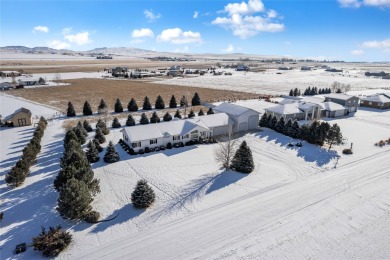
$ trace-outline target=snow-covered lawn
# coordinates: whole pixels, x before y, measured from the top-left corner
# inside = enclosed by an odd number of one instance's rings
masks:
[[[4,218],[1,224],[0,254],[2,259],[14,259],[13,250],[20,242],[30,243],[32,237],[39,234],[41,226],[47,227],[59,224],[73,232],[74,243],[59,256],[63,259],[217,259],[228,258],[259,259],[280,258],[303,259],[307,258],[324,259],[389,259],[390,227],[390,191],[389,187],[390,169],[389,159],[390,145],[381,148],[374,146],[375,141],[390,138],[390,111],[360,109],[355,116],[329,120],[340,125],[343,135],[348,138],[346,145],[330,151],[304,142],[302,148],[286,146],[292,139],[267,129],[244,135],[239,140],[246,140],[252,151],[255,163],[255,171],[248,175],[222,171],[214,160],[214,150],[219,144],[192,146],[135,156],[128,155],[116,144],[121,160],[113,164],[106,164],[102,160],[92,165],[96,177],[100,180],[101,192],[92,204],[101,214],[102,219],[118,216],[113,220],[92,225],[62,220],[55,209],[58,195],[54,190],[52,183],[59,170],[59,160],[62,155],[63,120],[57,119],[50,122],[42,141],[42,150],[24,185],[13,190],[5,185],[4,176],[18,159],[24,146],[31,138],[33,127],[11,128],[1,128],[0,211],[4,211]],[[157,201],[148,210],[137,210],[132,207],[130,197],[137,181],[145,178],[156,192]],[[273,103],[254,100],[236,102],[260,111]],[[30,248],[17,259],[34,259],[41,256]],[[121,136],[120,129],[112,129],[107,139],[117,143]],[[353,142],[354,154],[348,156],[340,154],[342,149],[349,146]],[[0,113],[4,114],[2,105]]]

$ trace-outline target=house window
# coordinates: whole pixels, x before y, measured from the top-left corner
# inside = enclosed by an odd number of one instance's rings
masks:
[[[26,120],[25,118],[21,118],[23,119],[18,119],[18,123],[20,127],[21,126],[27,125]]]
[[[134,148],[141,147],[141,142],[135,142],[133,143],[132,144],[133,149]]]
[[[173,136],[173,140],[175,141],[176,140],[180,140],[180,135],[175,135],[177,136]]]
[[[372,102],[369,102],[369,105],[372,105]]]
[[[157,139],[152,139],[151,141],[150,139],[150,144],[157,144]]]
[[[195,130],[190,133],[192,134],[198,133],[198,130]]]
[[[183,136],[183,139],[185,139],[189,138],[189,134],[187,134]]]

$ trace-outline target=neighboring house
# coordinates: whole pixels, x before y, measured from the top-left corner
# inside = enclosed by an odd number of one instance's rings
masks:
[[[33,121],[32,119],[32,115],[31,111],[27,109],[22,107],[14,112],[14,113],[10,115],[5,118],[4,119],[5,122],[12,123],[14,127],[15,126],[25,126],[32,125]]]
[[[251,69],[249,67],[242,64],[241,64],[237,66],[236,71],[248,71]]]
[[[303,66],[302,65],[301,70],[307,71],[312,70],[312,68],[308,66]]]
[[[345,107],[339,104],[335,103],[331,101],[327,101],[320,104],[322,106],[323,110],[323,111],[322,115],[331,118],[333,118],[346,115],[348,114],[348,108]]]
[[[11,84],[13,83],[6,82],[2,82],[4,83],[0,83],[0,90],[9,90],[14,88],[15,87]]]
[[[356,112],[359,105],[360,99],[358,97],[345,94],[331,93],[333,94],[326,94],[322,96],[324,96],[326,101],[331,101],[335,103],[339,104],[346,107],[346,109],[347,107],[349,112]]]
[[[233,128],[233,132],[248,131],[246,130],[256,129],[258,128],[259,120],[259,112],[256,111],[248,108],[244,107],[231,103],[223,103],[212,109],[216,112],[222,113],[226,113],[234,123]]]
[[[379,93],[381,94],[377,94],[366,97],[367,98],[362,98],[360,105],[361,106],[374,108],[381,109],[389,109],[390,107],[390,95],[385,95],[387,94]]]
[[[14,77],[21,76],[21,73],[17,71],[0,71],[0,76],[3,77]]]
[[[264,109],[268,115],[276,116],[279,120],[283,116],[286,121],[290,119],[295,120],[293,119],[299,120],[318,119],[321,115],[321,110],[322,108],[320,104],[302,101],[293,101],[295,102],[282,104],[276,106]]]
[[[128,71],[128,67],[113,67],[111,70],[112,75],[115,77],[124,77],[125,75]]]
[[[18,82],[19,86],[28,86],[39,85],[39,80],[35,79],[19,79]]]
[[[179,76],[183,74],[184,70],[185,69],[180,66],[179,66],[175,65],[177,66],[171,66],[168,70],[167,75],[170,76]]]
[[[141,149],[145,149],[146,147],[153,148],[167,145],[169,143],[173,144],[178,143],[185,143],[192,140],[198,140],[200,139],[227,133],[232,126],[232,125],[227,114],[220,114],[206,115],[195,118],[182,120],[175,120],[153,124],[139,125],[123,128],[122,132],[124,141],[137,152]]]

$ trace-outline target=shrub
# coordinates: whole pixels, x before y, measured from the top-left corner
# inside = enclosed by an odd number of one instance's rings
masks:
[[[148,185],[146,180],[142,180],[138,181],[137,185],[131,196],[131,200],[135,208],[146,208],[148,207],[154,202],[155,198],[155,194],[151,187]]]
[[[135,153],[134,149],[130,148],[129,147],[128,154],[133,155],[135,155]]]
[[[85,214],[84,213],[83,220],[86,221],[88,223],[96,223],[98,222],[100,217],[100,213],[96,211],[91,211],[89,212]]]
[[[64,250],[72,241],[72,236],[69,232],[62,230],[62,228],[59,224],[56,228],[50,227],[48,233],[42,226],[42,233],[37,236],[33,238],[33,242],[32,244],[35,250],[41,251],[44,256],[49,257],[53,257],[58,256],[60,252]]]
[[[138,154],[144,154],[144,150],[143,149],[139,149]]]
[[[149,147],[145,147],[145,153],[150,153],[151,151]]]
[[[345,154],[353,154],[352,150],[350,149],[343,149],[342,153]]]
[[[166,147],[168,149],[172,149],[172,144],[169,142]]]
[[[107,163],[113,163],[119,161],[119,154],[116,152],[115,147],[111,141],[110,141],[108,145],[106,153],[103,159]]]

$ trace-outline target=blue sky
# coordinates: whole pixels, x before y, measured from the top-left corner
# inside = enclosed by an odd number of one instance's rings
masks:
[[[0,28],[1,46],[22,45],[31,47],[44,46],[55,48],[66,48],[74,50],[88,50],[99,47],[133,47],[161,51],[170,51],[196,53],[241,53],[267,55],[287,55],[295,57],[355,61],[390,61],[390,0],[312,0],[308,1],[290,0],[250,0],[238,1],[206,0],[169,0],[138,1],[124,0],[99,1],[93,0],[39,1],[2,0],[0,6]]]

